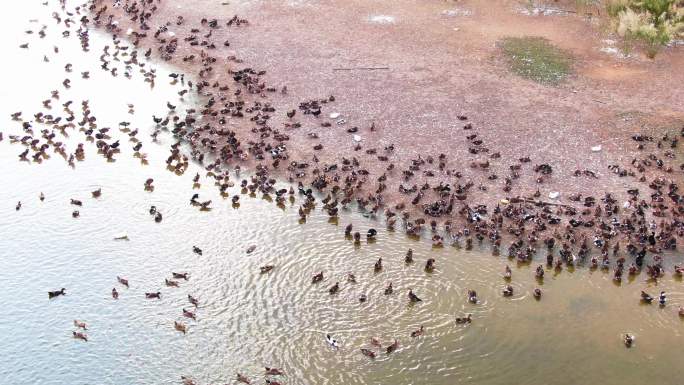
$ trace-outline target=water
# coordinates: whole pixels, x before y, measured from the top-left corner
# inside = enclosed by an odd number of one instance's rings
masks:
[[[197,164],[180,176],[163,167],[172,139],[168,133],[159,134],[159,143],[152,143],[148,135],[154,130],[151,114],[163,115],[166,101],[182,106],[167,76],[169,70],[157,64],[157,83],[153,90],[135,70],[131,80],[101,72],[97,58],[110,37],[93,33],[91,54],[82,54],[76,38],[64,39],[41,4],[30,2],[13,8],[2,26],[5,80],[0,113],[5,140],[1,142],[0,246],[3,316],[0,325],[0,376],[6,384],[178,384],[183,374],[201,383],[233,383],[237,371],[261,384],[264,366],[284,368],[284,384],[583,384],[600,382],[606,384],[680,384],[684,322],[677,314],[677,307],[684,304],[682,282],[669,275],[657,284],[646,282],[643,275],[615,286],[608,273],[581,268],[556,274],[547,270],[541,302],[533,299],[534,267],[491,256],[484,246],[471,251],[431,247],[430,242],[408,239],[399,232],[387,232],[379,222],[352,211],[343,211],[337,224],[317,209],[304,224],[298,222],[299,197],[280,208],[260,194],[251,197],[233,186],[229,195],[241,194],[239,208],[222,196]],[[23,108],[25,118],[43,110],[40,103],[58,88],[62,97],[52,102],[55,115],[66,100],[74,100],[73,110],[78,111],[81,99],[89,99],[99,127],[110,126],[112,136],[121,138],[122,151],[112,163],[97,155],[93,143],[85,143],[86,159],[71,169],[58,153],[40,164],[16,161],[24,146],[9,144],[8,135],[22,130],[8,115]],[[149,165],[133,156],[132,143],[116,126],[122,120],[139,129]],[[356,246],[342,235],[347,222],[363,233],[370,227],[379,229],[378,241]],[[375,361],[364,357],[358,349],[371,347],[370,337],[378,337],[386,347],[396,337],[401,347],[390,356],[379,351]],[[639,305],[638,292],[667,290],[670,303],[665,307]],[[514,297],[503,299],[501,274],[506,263],[513,267]],[[88,343],[71,338],[74,318],[88,323]],[[183,317],[180,309],[189,308],[187,293],[200,300],[196,322]],[[194,192],[213,202],[211,211],[202,212],[187,203]],[[189,280],[172,289],[163,284],[172,272],[189,272]],[[71,90],[61,87],[66,62],[74,63]],[[71,218],[70,198],[83,200],[79,219]],[[635,347],[626,350],[620,336],[627,331],[636,335]],[[27,28],[37,31],[44,22],[48,26],[46,39],[22,33]],[[476,289],[482,302],[474,306],[465,301],[467,289]],[[48,301],[46,291],[65,287],[68,295]],[[324,340],[326,332],[341,341],[341,348],[333,351]],[[156,224],[147,211],[154,204],[163,214],[163,221]],[[411,306],[406,296],[410,287],[425,301]],[[454,317],[473,313],[472,325],[456,325]],[[413,247],[416,263],[406,266],[402,260],[407,249]],[[82,133],[73,129],[65,143],[84,142]],[[436,258],[436,270],[429,274],[422,269],[427,258]],[[174,331],[173,321],[188,323],[187,335]],[[325,281],[312,286],[311,275],[324,270]],[[161,300],[145,300],[144,292],[162,291]],[[424,324],[426,335],[412,339],[409,333]],[[326,290],[339,280],[341,292],[331,297]],[[143,191],[143,182],[154,177],[154,192]],[[382,256],[385,269],[374,274],[373,263]],[[130,279],[130,290],[116,282],[117,274]],[[260,275],[259,266],[275,264],[273,272]],[[200,171],[201,187],[193,189],[192,177]],[[130,241],[115,241],[114,235],[126,231]],[[388,297],[382,293],[390,281],[396,292]],[[90,69],[92,79],[82,80],[77,73]],[[355,273],[358,283],[346,283],[346,273]],[[115,302],[109,293],[115,286],[121,295]],[[102,187],[102,197],[95,199],[89,193]],[[192,252],[193,244],[204,250],[201,257]],[[357,298],[364,292],[370,299],[361,305]],[[127,102],[135,105],[135,115],[128,114]],[[17,46],[29,40],[29,51]],[[52,45],[59,45],[60,55],[53,54]],[[19,199],[24,205],[19,212],[14,207]],[[253,254],[245,252],[250,245],[257,245]]]

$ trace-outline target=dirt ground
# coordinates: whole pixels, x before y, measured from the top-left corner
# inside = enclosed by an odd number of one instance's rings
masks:
[[[287,144],[290,159],[309,161],[315,153],[321,164],[339,163],[341,157],[356,156],[369,171],[371,180],[388,173],[386,202],[391,205],[403,199],[397,187],[429,182],[433,187],[441,181],[456,184],[486,185],[486,191],[471,189],[471,203],[491,203],[505,197],[528,195],[539,189],[544,199],[551,191],[562,191],[559,201],[564,203],[572,192],[601,197],[606,190],[620,196],[637,181],[633,178],[620,178],[608,168],[612,164],[627,167],[634,158],[645,158],[654,143],[639,151],[630,136],[640,132],[660,137],[664,132],[679,133],[684,121],[684,49],[677,47],[665,49],[652,61],[636,50],[626,58],[600,51],[606,39],[619,40],[607,30],[604,20],[573,9],[574,2],[551,2],[554,7],[573,11],[558,15],[524,15],[525,4],[515,1],[469,0],[460,1],[426,0],[335,0],[231,1],[225,6],[219,1],[164,0],[155,4],[159,8],[152,22],[152,31],[169,20],[169,29],[181,40],[202,18],[226,20],[235,15],[250,21],[246,26],[214,29],[212,39],[217,42],[230,41],[229,48],[219,44],[210,54],[222,58],[234,55],[243,61],[242,65],[228,60],[215,66],[216,79],[222,79],[221,69],[250,67],[268,72],[262,77],[270,85],[289,88],[287,95],[273,94],[268,99],[278,110],[269,124],[291,136]],[[542,36],[571,53],[575,60],[572,76],[559,86],[541,85],[509,73],[496,42],[507,36]],[[460,180],[437,170],[436,164],[423,167],[408,183],[400,175],[417,156],[437,158],[440,153],[447,154],[446,170],[460,171]],[[326,105],[320,118],[298,115],[292,120],[284,115],[304,100],[324,98],[334,94],[336,101]],[[191,75],[198,67],[179,60],[184,55],[202,53],[202,47],[179,44],[172,63]],[[524,164],[511,192],[503,191],[504,178],[519,158],[529,156],[532,162]],[[389,144],[396,146],[388,161],[398,166],[391,172],[385,172],[387,164],[365,150],[376,149],[380,155]],[[465,135],[477,134],[489,152],[475,155],[468,152],[469,142]],[[544,163],[551,165],[554,173],[539,185],[533,166]],[[663,160],[675,170],[667,176],[681,181],[680,156]],[[358,126],[362,150],[354,151],[355,144],[347,128]],[[230,125],[246,137],[255,136],[238,121]],[[572,176],[576,169],[593,171],[599,178]],[[491,163],[487,170],[471,167],[472,161]],[[288,130],[283,124],[297,120],[302,127]],[[186,22],[178,27],[174,21],[182,14]],[[331,121],[331,128],[320,127],[321,121]],[[435,176],[420,174],[428,169],[435,171]],[[465,123],[472,123],[473,130],[463,130]],[[592,152],[591,147],[601,145],[601,152]],[[317,132],[319,139],[311,139],[307,134]],[[324,147],[319,152],[312,149],[318,143]],[[341,126],[335,123],[341,118],[347,122]],[[121,19],[123,29],[131,23]],[[370,71],[364,67],[387,67]],[[340,118],[328,119],[334,111]],[[460,114],[468,117],[467,121],[459,120]],[[501,158],[491,157],[497,151]]]

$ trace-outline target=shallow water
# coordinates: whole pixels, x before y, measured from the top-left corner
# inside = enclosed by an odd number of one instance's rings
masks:
[[[599,382],[606,384],[681,384],[684,321],[677,316],[677,307],[684,304],[684,284],[668,275],[655,286],[640,276],[617,287],[607,273],[580,268],[558,274],[547,270],[542,301],[532,299],[535,264],[519,266],[503,257],[492,257],[484,246],[470,252],[450,247],[435,249],[427,242],[408,239],[399,232],[384,231],[382,224],[353,210],[343,211],[337,224],[317,209],[303,225],[298,222],[297,202],[281,209],[264,197],[242,194],[239,208],[222,198],[208,178],[202,177],[200,189],[193,189],[192,177],[202,169],[194,164],[182,177],[166,170],[163,164],[173,139],[166,132],[151,144],[152,114],[163,115],[166,101],[181,104],[164,70],[159,65],[156,87],[151,91],[138,72],[129,80],[99,71],[97,56],[110,38],[93,33],[91,54],[82,54],[75,38],[63,39],[45,9],[36,2],[13,9],[3,30],[2,49],[12,61],[5,61],[5,81],[0,113],[5,140],[0,143],[0,177],[4,181],[0,196],[0,249],[3,315],[0,325],[0,376],[6,384],[176,384],[184,374],[201,383],[232,383],[238,371],[261,383],[264,366],[284,368],[284,384],[585,384]],[[115,162],[107,162],[86,142],[86,160],[70,168],[58,153],[41,164],[16,161],[24,146],[10,145],[7,136],[21,129],[8,115],[23,108],[25,117],[37,111],[55,88],[63,94],[53,107],[73,98],[76,111],[82,99],[89,99],[99,127],[112,126],[112,135],[122,137],[122,151]],[[140,129],[149,166],[133,156],[132,143],[115,128],[123,120]],[[343,227],[350,222],[363,233],[370,227],[379,228],[378,241],[357,246],[343,236]],[[390,356],[380,352],[373,362],[358,352],[377,336],[385,346],[398,338],[401,347]],[[638,292],[667,290],[669,303],[666,308],[639,305]],[[501,272],[506,264],[513,266],[514,297],[503,298]],[[200,299],[196,322],[182,317],[188,293]],[[74,318],[89,323],[87,344],[71,338]],[[202,212],[187,203],[193,193],[214,201],[212,211]],[[172,271],[189,273],[190,279],[174,289],[163,286]],[[73,86],[66,92],[62,86],[64,63],[74,63]],[[44,22],[48,27],[46,40],[22,34],[27,27],[37,31]],[[78,220],[71,217],[70,197],[84,201]],[[629,331],[637,336],[633,349],[625,349],[620,334]],[[465,300],[467,289],[476,289],[482,302],[473,306]],[[473,313],[472,325],[456,326],[453,317]],[[410,287],[425,301],[410,306],[405,294]],[[65,287],[68,295],[48,301],[46,291]],[[327,332],[342,342],[338,350],[331,349],[323,339]],[[154,204],[165,218],[156,224],[147,210]],[[415,265],[405,265],[402,258],[408,248],[414,248]],[[422,270],[427,257],[437,259],[434,273]],[[174,330],[174,320],[188,323],[187,336]],[[312,286],[311,275],[324,270],[325,281]],[[143,293],[161,290],[162,300],[146,300]],[[142,182],[154,177],[155,191],[145,193]],[[130,290],[116,284],[117,274],[130,279]],[[426,336],[411,338],[409,333],[424,324]],[[339,280],[341,292],[331,297],[326,290]],[[384,271],[373,273],[373,263],[382,256]],[[261,275],[258,266],[275,264],[273,272]],[[74,130],[68,143],[83,141],[82,134]],[[115,241],[114,235],[126,231],[130,241]],[[79,71],[92,70],[91,80],[79,79]],[[390,281],[396,293],[387,297],[382,293]],[[346,283],[346,273],[355,273],[358,283]],[[112,286],[121,292],[118,302],[110,297]],[[99,186],[104,193],[96,200],[89,195]],[[364,305],[356,300],[362,292],[370,298]],[[135,104],[135,115],[127,114],[127,102]],[[203,249],[202,257],[192,253],[193,244]],[[23,41],[30,41],[30,50],[17,48]],[[52,45],[60,45],[60,55],[52,55]],[[250,244],[258,246],[252,254],[245,253]],[[14,207],[19,199],[24,205],[19,212]],[[47,196],[43,203],[37,197],[41,191]],[[229,195],[241,194],[238,186]]]

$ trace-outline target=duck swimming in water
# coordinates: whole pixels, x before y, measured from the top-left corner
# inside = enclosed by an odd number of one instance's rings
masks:
[[[330,295],[333,295],[339,292],[339,282],[336,282],[333,286],[328,289]]]
[[[159,292],[146,292],[145,295],[146,298],[149,299],[160,299],[161,297],[161,293]]]
[[[630,333],[625,333],[624,338],[623,336],[623,341],[626,347],[630,348],[633,345],[635,338],[634,336],[629,334]]]
[[[393,287],[392,282],[390,282],[385,289],[384,292],[385,295],[391,295],[393,292]]]
[[[468,324],[472,322],[471,316],[473,315],[469,314],[468,314],[464,317],[456,317],[455,322],[458,324]]]
[[[542,292],[540,288],[535,288],[533,292],[533,295],[535,299],[540,299],[542,295]]]
[[[199,303],[197,299],[192,296],[188,294],[188,301],[196,307],[198,307],[198,303]]]
[[[199,247],[195,246],[193,246],[193,252],[201,256],[203,252],[202,251]]]
[[[251,384],[251,380],[250,380],[245,376],[239,373],[237,373],[237,381],[242,383],[249,384],[247,385]]]
[[[504,271],[503,278],[506,280],[510,280],[512,276],[512,272],[510,267],[507,265],[506,264]]]
[[[666,291],[661,291],[659,297],[659,305],[662,307],[666,305],[666,302],[667,298],[665,292]]]
[[[190,319],[196,320],[196,316],[195,313],[185,309],[184,307],[182,310],[182,312],[183,316],[187,318],[192,318]]]
[[[73,338],[82,340],[86,342],[88,341],[88,338],[86,334],[79,332],[74,331],[72,332]]]
[[[323,273],[322,271],[318,273],[313,275],[312,280],[312,284],[314,284],[320,282],[324,279]]]
[[[405,262],[406,264],[410,264],[413,263],[413,250],[409,248],[405,256]]]
[[[127,288],[129,287],[129,283],[128,280],[121,277],[117,276],[117,281],[121,284],[127,287]]]
[[[514,289],[513,288],[511,285],[507,285],[502,292],[503,296],[508,297],[512,296],[513,294]]]
[[[21,209],[22,205],[21,201],[20,201],[16,204],[15,209],[17,211],[19,211]]]
[[[165,285],[169,287],[179,287],[179,286],[178,282],[171,280],[165,279]]]
[[[76,328],[80,328],[84,330],[87,330],[87,326],[85,322],[77,321],[79,320],[74,320],[73,323]]]
[[[327,334],[326,337],[326,341],[331,347],[335,348],[339,348],[339,342],[335,339],[332,338],[330,334]]]
[[[97,198],[101,196],[101,188],[98,188],[98,189],[91,192],[93,198]]]
[[[183,333],[184,334],[186,334],[187,330],[187,326],[185,324],[175,321],[174,322],[174,326],[175,330],[176,330]]]
[[[650,304],[654,299],[653,297],[644,291],[641,291],[641,301]]]
[[[478,301],[477,294],[475,290],[469,290],[468,293],[468,301],[473,304],[476,304]]]
[[[273,368],[265,367],[265,375],[271,375],[273,376],[278,375],[282,376],[285,375],[284,371],[280,369],[276,368]]]
[[[113,299],[118,299],[119,295],[118,290],[117,292],[116,288],[113,288],[111,292]]]
[[[386,348],[386,354],[390,354],[394,352],[398,347],[399,345],[398,340],[395,339],[393,343]]]
[[[412,331],[410,335],[411,335],[412,338],[418,337],[424,334],[424,327],[422,324],[419,329]]]
[[[65,295],[65,288],[61,288],[61,290],[55,291],[49,291],[48,294],[49,298],[53,298],[61,295]]]
[[[267,273],[273,270],[275,266],[273,265],[265,265],[260,267],[260,273],[263,274]]]
[[[410,289],[408,293],[408,297],[411,303],[421,302],[422,300]]]
[[[376,353],[373,351],[369,349],[363,348],[361,348],[361,351],[363,355],[372,359],[373,359],[376,357]]]
[[[435,258],[430,258],[426,261],[425,270],[425,271],[429,273],[434,271]]]
[[[381,257],[375,262],[374,266],[374,270],[376,273],[381,271],[382,269],[382,259]]]
[[[187,281],[188,279],[188,273],[178,273],[172,272],[172,274],[173,278],[178,279],[183,279]]]

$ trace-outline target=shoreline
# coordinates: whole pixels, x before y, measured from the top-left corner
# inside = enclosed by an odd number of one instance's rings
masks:
[[[550,143],[533,138],[529,143],[507,143],[496,139],[502,132],[483,127],[484,115],[447,112],[447,148],[452,151],[438,152],[445,143],[434,136],[426,141],[388,127],[385,122],[360,118],[368,113],[349,107],[349,95],[332,92],[322,98],[301,100],[295,93],[303,84],[272,85],[265,82],[270,72],[253,69],[233,54],[225,61],[221,54],[234,52],[229,38],[233,32],[243,38],[255,24],[242,16],[217,20],[198,21],[201,15],[177,14],[169,3],[156,2],[149,8],[102,8],[104,1],[95,1],[90,14],[107,31],[132,40],[146,56],[162,54],[162,60],[187,72],[187,92],[197,93],[204,106],[183,116],[172,110],[168,118],[176,122],[175,134],[191,145],[193,158],[202,160],[206,154],[218,159],[206,167],[220,183],[227,184],[233,167],[252,169],[257,177],[241,183],[252,190],[271,191],[271,175],[313,188],[327,196],[325,208],[333,217],[337,209],[355,203],[372,214],[383,213],[392,228],[402,223],[408,234],[422,234],[440,227],[455,239],[489,239],[499,249],[505,233],[518,240],[517,257],[525,259],[545,245],[558,246],[566,242],[566,250],[598,248],[604,258],[609,258],[607,246],[617,239],[630,245],[630,254],[668,250],[684,236],[684,225],[681,221],[682,198],[676,193],[681,171],[662,171],[676,166],[662,147],[675,147],[679,133],[670,129],[668,137],[634,131],[635,141],[625,136],[617,144],[604,142],[596,156],[585,160],[580,153],[568,157],[567,148],[554,147],[563,153],[549,152]],[[638,172],[626,164],[613,163],[628,157],[616,154],[613,148],[635,143],[645,146],[646,151],[630,150],[630,156],[656,155]],[[659,189],[654,202],[644,200],[650,184]],[[654,213],[650,206],[662,204],[669,193],[672,205]],[[567,164],[583,164],[592,168],[569,170]],[[529,202],[550,201],[553,210]],[[649,229],[658,230],[655,243],[649,241]],[[511,151],[511,147],[528,146],[529,152]],[[171,162],[182,160],[180,152],[174,150]],[[605,196],[598,191],[611,191],[608,201],[600,202]],[[560,200],[546,199],[547,194],[560,194]],[[639,189],[642,195],[629,195],[629,190]],[[451,142],[457,140],[460,148],[454,151]],[[543,92],[564,92],[561,87]],[[609,170],[594,168],[609,163]],[[652,167],[662,159],[663,167]],[[617,173],[634,174],[620,178]],[[190,77],[200,80],[191,85]],[[448,237],[433,242],[448,242]]]

